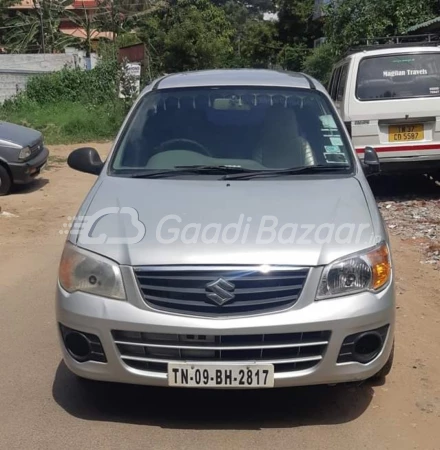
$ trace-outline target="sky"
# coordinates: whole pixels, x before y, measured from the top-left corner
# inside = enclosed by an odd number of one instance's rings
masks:
[[[263,15],[264,20],[271,21],[275,21],[279,18],[278,17],[276,13],[264,13],[264,17]]]

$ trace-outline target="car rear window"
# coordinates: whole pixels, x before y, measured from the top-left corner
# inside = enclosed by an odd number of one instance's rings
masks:
[[[367,57],[362,60],[359,66],[357,85],[357,98],[364,101],[386,99],[396,99],[420,97],[435,97],[440,96],[440,53],[427,53],[423,54],[407,54],[391,55],[376,57]]]

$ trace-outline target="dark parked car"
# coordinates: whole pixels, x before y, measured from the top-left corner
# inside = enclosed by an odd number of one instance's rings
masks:
[[[25,184],[31,182],[40,172],[42,168],[47,162],[49,151],[44,147],[42,134],[38,131],[29,128],[6,122],[0,122],[0,196],[8,194],[13,184]]]

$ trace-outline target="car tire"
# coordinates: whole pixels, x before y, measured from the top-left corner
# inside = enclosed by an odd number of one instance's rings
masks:
[[[386,363],[380,371],[370,378],[370,380],[375,381],[379,381],[384,380],[391,371],[392,367],[393,367],[394,355],[394,342],[392,348],[392,349],[389,357]]]
[[[0,196],[7,195],[9,192],[12,185],[12,180],[10,175],[6,168],[4,166],[0,165]]]

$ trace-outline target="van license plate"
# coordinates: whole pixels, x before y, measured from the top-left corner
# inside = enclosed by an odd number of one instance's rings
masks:
[[[389,126],[389,141],[394,142],[417,141],[424,140],[424,124],[413,124],[411,125],[405,125]]]
[[[168,386],[181,387],[208,388],[238,388],[242,389],[249,388],[272,388],[274,385],[274,366],[270,364],[228,365],[218,365],[200,364],[182,363],[178,364],[170,363],[168,366]]]

